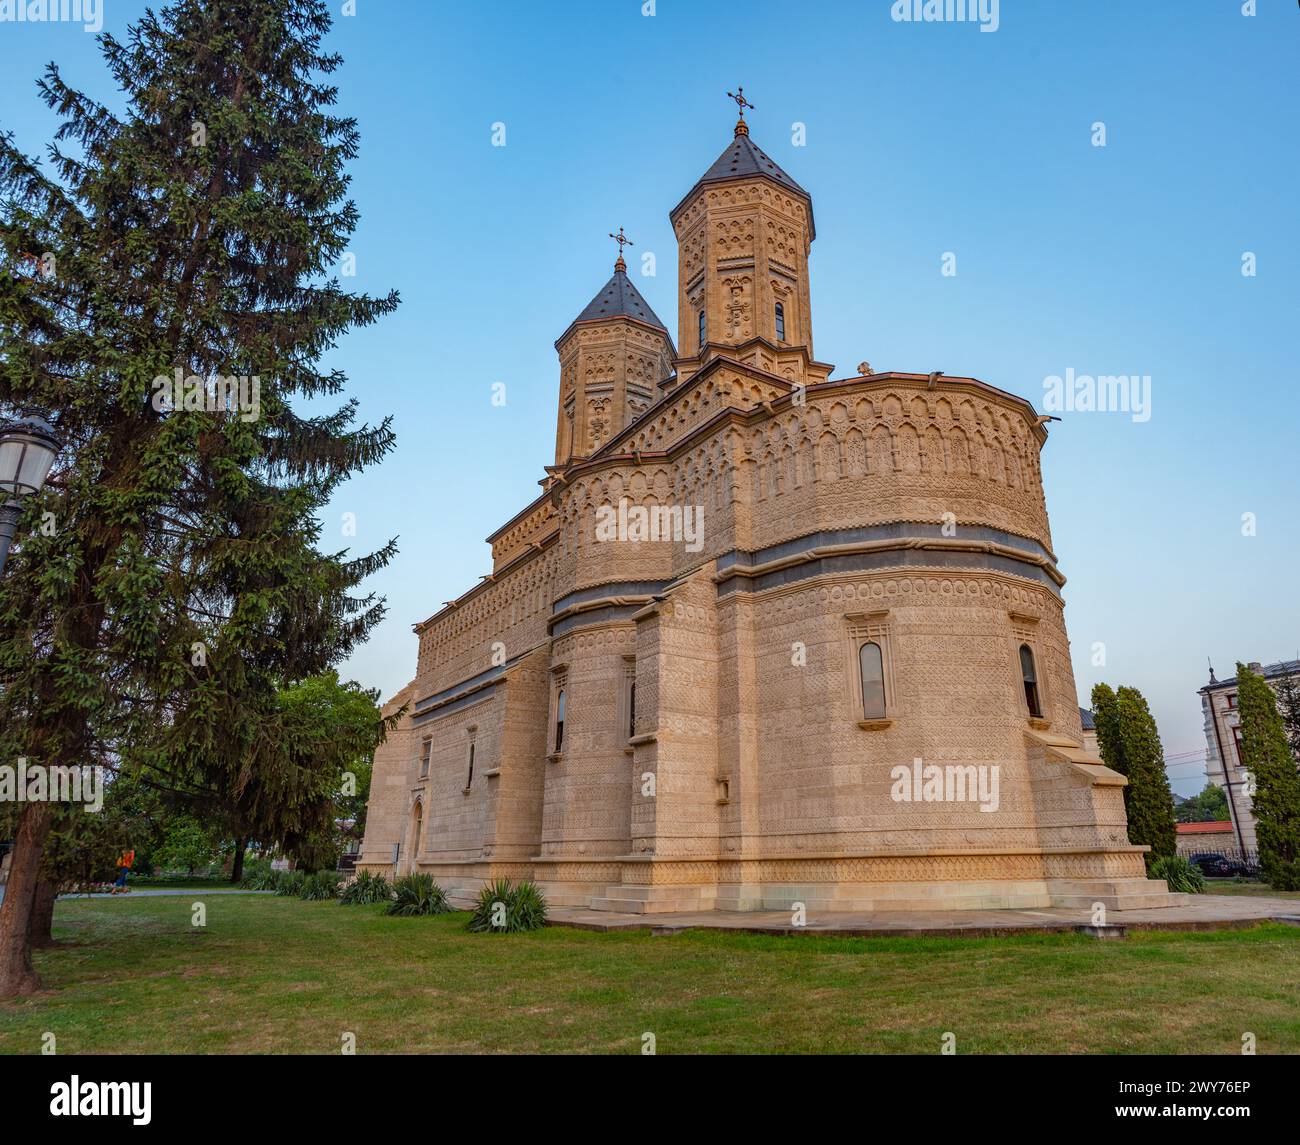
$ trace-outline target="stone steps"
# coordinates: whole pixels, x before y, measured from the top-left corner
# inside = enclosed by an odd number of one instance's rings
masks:
[[[708,911],[714,909],[716,897],[716,886],[653,886],[617,884],[608,886],[603,895],[590,898],[590,909],[623,913],[642,914]]]
[[[1164,881],[1135,877],[1109,880],[1053,880],[1051,888],[1053,906],[1088,909],[1098,902],[1108,910],[1160,909],[1177,906],[1182,899],[1170,893]]]

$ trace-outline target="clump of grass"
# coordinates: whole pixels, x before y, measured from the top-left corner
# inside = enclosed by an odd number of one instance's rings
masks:
[[[306,879],[306,873],[300,870],[275,871],[276,878],[271,888],[276,895],[294,897],[298,896]]]
[[[338,895],[340,878],[338,872],[331,870],[319,870],[304,877],[298,891],[298,897],[308,901],[317,901],[333,899]]]
[[[1152,863],[1148,874],[1150,878],[1167,881],[1170,892],[1200,894],[1206,891],[1206,881],[1203,872],[1184,857],[1175,855],[1158,858]]]
[[[395,880],[392,886],[392,898],[386,913],[390,915],[406,917],[443,914],[452,910],[444,890],[428,874],[411,874]]]
[[[366,870],[362,870],[342,889],[339,899],[340,905],[367,905],[390,901],[393,897],[393,887],[384,875]]]
[[[507,879],[483,887],[467,928],[476,933],[518,933],[537,929],[545,925],[547,906],[544,895],[534,883],[525,880],[516,886]]]

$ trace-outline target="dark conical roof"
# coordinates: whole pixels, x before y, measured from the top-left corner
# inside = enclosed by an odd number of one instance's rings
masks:
[[[767,178],[809,202],[811,232],[811,196],[751,139],[747,126],[742,120],[732,141],[671,213],[675,216],[683,205],[702,185],[758,176]]]
[[[790,190],[808,198],[807,192],[755,144],[747,132],[735,136],[732,142],[695,185],[757,175],[766,176]]]
[[[666,328],[626,274],[626,265],[620,257],[616,266],[614,274],[570,325],[565,334],[577,323],[623,317],[641,322],[668,332]]]

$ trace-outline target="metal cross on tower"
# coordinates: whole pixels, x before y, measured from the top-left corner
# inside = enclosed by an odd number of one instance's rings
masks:
[[[634,245],[633,241],[626,237],[621,226],[617,234],[610,232],[609,236],[617,242],[619,246],[619,257],[621,258],[623,254],[623,247],[626,245]]]
[[[622,226],[621,225],[619,231],[616,235],[610,231],[609,236],[617,242],[619,247],[619,254],[615,266],[616,270],[621,269],[626,269],[626,264],[623,258],[623,247],[626,245],[634,245],[632,241],[625,236]]]
[[[736,102],[738,106],[741,120],[743,120],[745,108],[754,109],[754,105],[743,96],[743,86],[738,88],[736,93],[726,92],[727,96]]]

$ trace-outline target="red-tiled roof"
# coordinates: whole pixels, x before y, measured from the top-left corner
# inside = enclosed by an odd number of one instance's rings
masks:
[[[1176,828],[1178,834],[1201,834],[1228,833],[1232,831],[1232,824],[1227,821],[1209,821],[1207,822],[1177,823]]]

